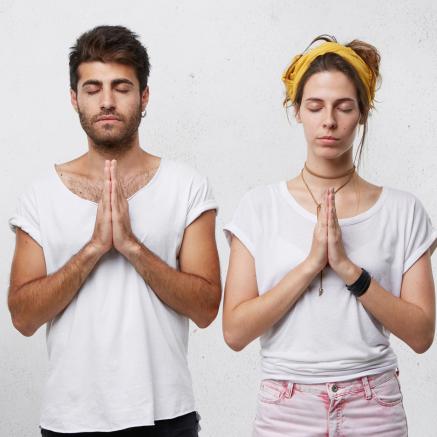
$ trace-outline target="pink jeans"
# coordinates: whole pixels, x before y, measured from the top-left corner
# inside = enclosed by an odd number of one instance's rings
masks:
[[[362,437],[367,436],[378,437],[404,437],[408,435],[407,424],[398,377],[394,370],[380,374],[337,383],[315,384],[300,384],[287,381],[271,380],[262,380],[260,389],[256,416],[254,427],[253,437]]]

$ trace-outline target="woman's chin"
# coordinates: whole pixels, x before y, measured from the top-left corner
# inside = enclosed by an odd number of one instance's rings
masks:
[[[317,145],[314,151],[314,155],[316,158],[334,160],[345,157],[348,153],[352,155],[352,146],[345,147],[340,145],[334,145],[330,146],[324,145]]]

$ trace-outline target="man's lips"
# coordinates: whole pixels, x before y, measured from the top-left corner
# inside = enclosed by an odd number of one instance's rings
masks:
[[[101,116],[96,119],[97,122],[102,121],[120,121],[120,119],[118,117],[114,116]]]

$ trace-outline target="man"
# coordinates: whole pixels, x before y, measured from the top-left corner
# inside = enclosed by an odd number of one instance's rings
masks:
[[[197,437],[198,419],[194,407],[191,379],[187,364],[188,318],[201,327],[207,327],[216,317],[221,297],[219,265],[214,231],[216,205],[206,179],[184,165],[151,155],[140,148],[138,131],[142,112],[146,110],[149,93],[147,83],[150,66],[147,53],[135,34],[122,26],[99,26],[79,37],[70,54],[71,100],[88,138],[89,152],[72,161],[52,168],[49,174],[39,180],[21,197],[16,214],[9,221],[16,234],[16,247],[13,261],[8,302],[14,326],[28,337],[46,322],[49,359],[49,374],[42,408],[41,427],[43,436],[73,435],[90,436],[102,431],[122,435]]]

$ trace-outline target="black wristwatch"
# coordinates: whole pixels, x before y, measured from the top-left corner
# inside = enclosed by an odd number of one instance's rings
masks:
[[[368,289],[370,285],[371,281],[371,277],[369,273],[363,268],[362,267],[362,272],[358,279],[352,284],[350,285],[345,284],[347,288],[354,296],[358,297],[362,296]]]

